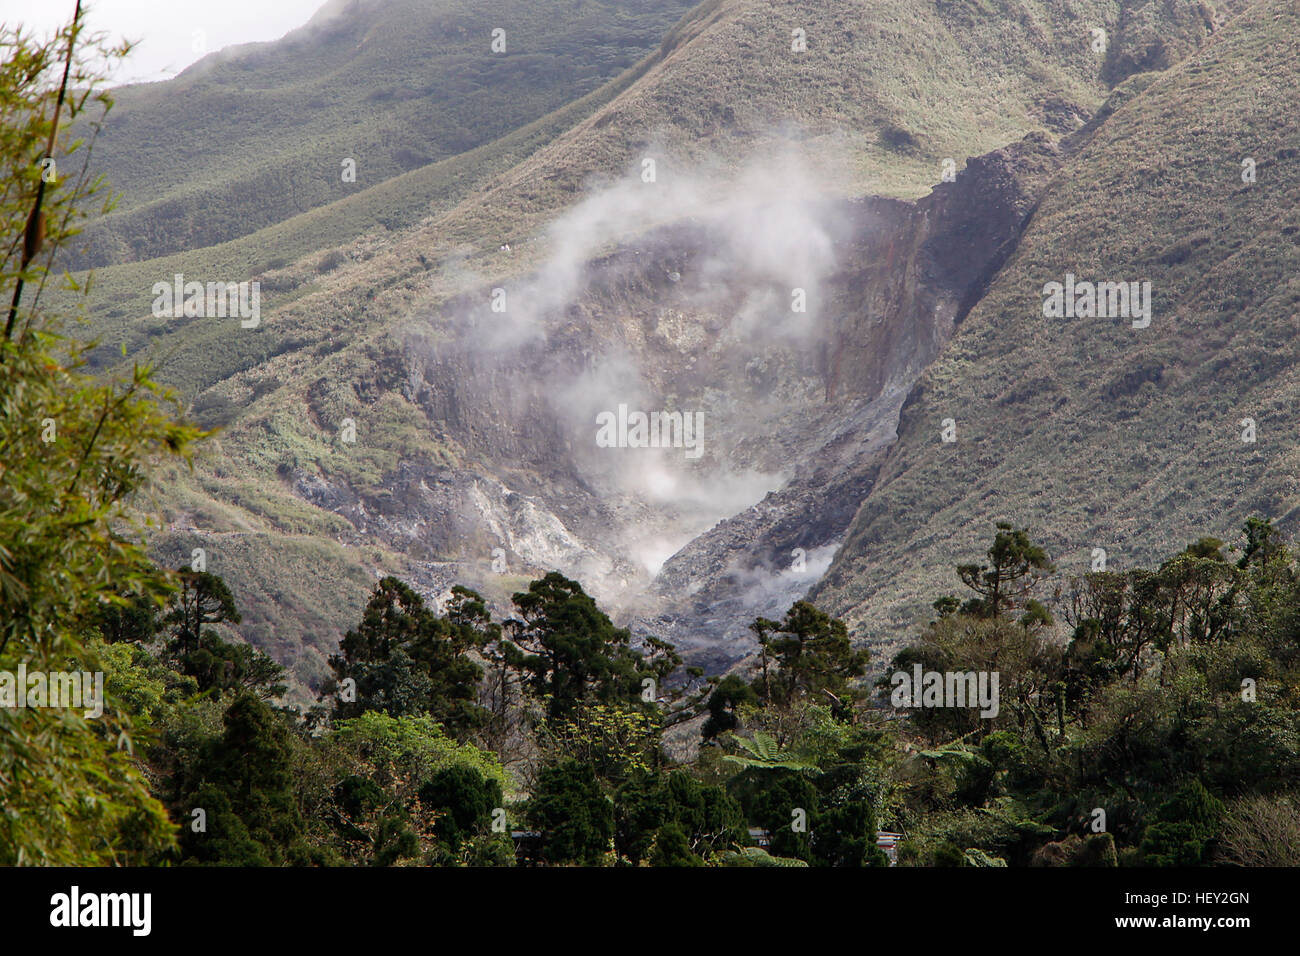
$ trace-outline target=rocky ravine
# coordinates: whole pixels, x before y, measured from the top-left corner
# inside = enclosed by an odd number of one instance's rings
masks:
[[[523,577],[557,569],[578,579],[636,633],[671,639],[692,662],[719,672],[753,649],[746,625],[757,615],[778,616],[816,582],[873,482],[909,390],[1013,247],[1033,210],[1037,186],[1057,166],[1059,149],[1045,137],[1034,137],[971,161],[963,172],[916,203],[874,198],[812,201],[799,221],[814,228],[792,241],[825,245],[810,278],[807,313],[790,312],[792,277],[747,247],[730,222],[702,215],[661,226],[591,262],[558,286],[544,269],[519,293],[539,305],[511,340],[484,306],[488,292],[445,305],[440,314],[414,329],[393,381],[459,449],[457,466],[407,462],[385,480],[381,495],[363,495],[316,479],[298,478],[298,495],[350,519],[358,540],[377,539],[412,559],[403,574],[433,597],[462,582],[501,598]],[[698,459],[679,448],[600,448],[595,441],[597,415],[623,404],[632,409],[700,412],[706,425]]]

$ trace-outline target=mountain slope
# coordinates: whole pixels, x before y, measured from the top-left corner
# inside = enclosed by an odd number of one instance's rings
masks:
[[[368,576],[398,572],[435,597],[456,580],[482,588],[500,602],[530,574],[555,568],[577,576],[625,621],[672,615],[671,629],[716,666],[745,654],[716,622],[694,617],[694,605],[726,607],[736,555],[739,575],[771,576],[809,499],[827,486],[805,548],[818,572],[880,464],[900,399],[976,295],[1023,219],[1022,197],[948,184],[918,203],[860,192],[918,196],[939,179],[944,162],[1034,136],[1048,150],[1055,135],[1077,128],[1104,99],[1111,54],[1129,44],[1118,18],[1145,3],[822,4],[708,0],[682,19],[648,62],[593,96],[565,130],[551,113],[545,146],[517,144],[519,164],[476,180],[457,201],[455,184],[409,228],[353,233],[330,268],[311,245],[314,225],[347,227],[337,203],[217,247],[104,269],[91,307],[106,342],[166,357],[160,376],[180,388],[204,423],[226,426],[192,475],[177,474],[164,490],[168,529],[155,545],[170,557],[204,545],[237,594],[260,594],[253,637],[294,662],[298,678],[312,684],[322,672],[325,620],[341,631],[358,613]],[[232,320],[151,318],[149,287],[179,270],[198,278],[219,262],[221,278],[258,277],[267,296],[261,327],[244,331]],[[705,413],[709,448],[700,459],[610,454],[594,445],[594,414],[620,406]],[[1165,37],[1177,37],[1188,3],[1160,4]],[[1112,42],[1105,56],[1091,49],[1090,22],[1105,24]],[[398,179],[371,188],[383,202],[401,205]],[[278,567],[293,568],[292,591],[265,587]],[[660,163],[654,184],[637,175],[648,150]],[[437,164],[406,175],[433,190]],[[807,52],[790,51],[791,29],[806,30]],[[495,288],[509,293],[509,311],[490,311]],[[811,308],[792,317],[791,294],[804,291]],[[970,207],[945,218],[948,193]],[[1201,43],[1209,28],[1200,20],[1185,42]],[[273,263],[286,236],[294,243],[288,261]],[[302,604],[319,608],[319,619],[303,623]],[[665,587],[649,590],[662,566]]]
[[[96,162],[123,198],[118,208],[90,232],[83,262],[93,265],[150,258],[230,240],[402,174],[489,143],[593,91],[638,62],[690,5],[689,0],[542,0],[522,5],[501,0],[366,0],[336,0],[320,10],[307,25],[276,42],[244,45],[208,55],[173,80],[127,87],[115,92],[115,106],[95,144]],[[493,52],[494,30],[504,30],[504,50]],[[355,163],[353,181],[344,180],[344,161]]]
[[[1286,106],[1300,90],[1300,14],[1291,3],[1266,0],[1250,7],[1193,57],[1159,75],[1136,77],[1117,92],[1114,110],[1051,184],[1016,254],[909,397],[887,462],[815,597],[861,626],[861,633],[887,643],[929,615],[928,602],[958,588],[952,565],[982,553],[997,519],[1030,527],[1066,572],[1087,572],[1096,548],[1104,549],[1110,569],[1145,565],[1207,532],[1232,541],[1247,516],[1263,513],[1290,530],[1300,515],[1300,439],[1294,419],[1300,376],[1300,117]],[[1144,329],[1123,318],[1044,318],[1044,286],[1069,274],[1081,280],[1151,282],[1152,319]],[[941,441],[942,421],[955,418],[957,442]],[[1243,442],[1247,417],[1257,423],[1257,442]],[[1243,161],[1254,160],[1256,182],[1243,182]]]

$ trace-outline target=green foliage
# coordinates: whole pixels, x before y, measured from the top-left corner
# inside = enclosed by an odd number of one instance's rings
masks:
[[[630,705],[591,703],[580,703],[564,718],[544,718],[537,730],[538,742],[553,759],[574,758],[591,768],[602,782],[614,788],[631,777],[658,769],[662,762],[659,718],[656,714]]]
[[[736,740],[751,756],[725,758],[748,769],[731,781],[732,790],[740,797],[750,821],[771,832],[773,851],[806,860],[813,866],[842,867],[885,865],[888,861],[876,845],[876,804],[885,802],[886,794],[881,776],[888,744],[874,731],[842,723],[823,709],[793,743],[793,752],[804,755],[797,759],[780,752],[771,736],[756,731],[754,741]]]
[[[172,625],[176,652],[183,655],[199,648],[204,626],[210,624],[238,624],[241,619],[232,594],[222,577],[205,572],[195,572],[187,566],[178,573],[179,586],[170,611],[165,618],[165,622]]]
[[[885,854],[876,845],[877,826],[871,806],[864,800],[855,800],[827,809],[818,816],[812,838],[813,865],[829,867],[887,866]]]
[[[509,782],[496,756],[467,743],[459,743],[447,735],[433,718],[428,716],[394,716],[372,711],[352,719],[338,721],[329,741],[352,757],[362,759],[372,769],[379,784],[387,789],[393,784],[401,784],[403,795],[414,797],[420,783],[430,779],[440,770],[452,765],[461,765],[474,769],[483,777],[505,787]]]
[[[180,421],[174,401],[153,382],[149,368],[135,367],[120,381],[101,381],[82,373],[84,351],[59,335],[64,317],[49,315],[40,304],[52,257],[76,233],[98,183],[76,168],[88,151],[64,134],[70,121],[107,108],[98,72],[121,52],[71,26],[43,44],[6,26],[0,28],[0,163],[7,172],[0,195],[0,287],[13,305],[0,346],[0,672],[13,673],[22,661],[30,672],[103,671],[98,648],[87,641],[105,605],[125,605],[123,594],[157,595],[166,584],[145,559],[138,538],[145,522],[132,506],[159,461],[184,458],[199,432]],[[159,802],[151,794],[133,751],[145,741],[132,727],[131,715],[110,697],[100,719],[86,719],[82,710],[0,707],[0,864],[87,865],[139,862],[172,845],[174,833]],[[47,188],[41,163],[56,114],[50,91],[57,87],[70,46],[74,51],[62,127],[54,145],[60,176]],[[21,301],[11,293],[23,283]]]
[[[1084,840],[1082,849],[1078,856],[1078,861],[1075,865],[1090,867],[1113,867],[1118,866],[1118,856],[1114,836],[1108,832],[1097,834],[1088,834]]]
[[[688,839],[682,827],[677,822],[667,822],[655,834],[653,848],[648,859],[652,867],[696,867],[704,865],[703,859],[691,851]]]
[[[200,691],[214,690],[251,690],[263,698],[282,697],[287,686],[280,682],[285,669],[259,650],[247,644],[227,642],[209,630],[201,636],[197,647],[183,654],[179,667],[181,673],[194,677]]]
[[[372,710],[357,718],[337,722],[333,733],[322,740],[323,765],[316,770],[310,798],[319,805],[316,816],[330,823],[329,830],[317,834],[317,841],[336,848],[349,860],[375,866],[424,862],[437,865],[512,865],[512,853],[501,851],[509,836],[491,832],[493,811],[504,806],[505,774],[496,756],[467,743],[456,743],[428,716],[396,717]]]
[[[674,829],[667,838],[672,846],[684,849],[696,860],[711,858],[745,841],[745,821],[739,805],[723,788],[700,783],[688,772],[679,769],[662,775],[640,774],[618,790],[615,801],[615,843],[617,854],[635,864],[649,857],[652,865],[697,865],[691,861],[672,863],[656,863],[656,847],[660,854],[668,852],[660,842],[665,826]]]
[[[448,617],[437,617],[411,588],[392,576],[380,580],[358,627],[344,635],[339,652],[329,659],[336,678],[323,689],[322,696],[336,696],[335,715],[342,720],[379,709],[395,717],[430,714],[460,737],[486,722],[487,712],[476,704],[477,686],[484,671],[468,654],[482,647],[494,634],[479,594],[457,587]],[[343,681],[355,684],[344,694]]]
[[[936,847],[932,853],[929,865],[937,867],[960,867],[969,865],[966,852],[954,844],[944,843]]]
[[[965,861],[963,865],[975,867],[1000,867],[1005,868],[1007,865],[1006,861],[1000,858],[991,856],[977,848],[968,848],[965,852]]]
[[[707,705],[709,716],[701,728],[701,735],[704,740],[711,740],[726,732],[736,729],[739,723],[735,713],[738,706],[758,704],[758,697],[752,687],[737,675],[729,674],[720,680],[708,698]]]
[[[99,658],[105,669],[105,684],[109,696],[116,700],[137,726],[153,726],[170,718],[175,708],[199,692],[198,682],[192,677],[179,673],[144,647],[132,644],[112,644],[99,649]]]
[[[542,854],[546,862],[554,864],[598,865],[609,849],[614,833],[614,815],[612,803],[603,791],[591,769],[573,760],[565,760],[541,770],[527,811],[529,820],[544,834]]]
[[[195,679],[199,691],[249,690],[263,698],[280,697],[288,688],[281,682],[285,669],[260,650],[248,644],[224,641],[217,632],[204,626],[210,624],[229,626],[240,623],[242,619],[230,589],[220,576],[206,572],[196,572],[187,566],[177,574],[178,585],[160,622],[171,627],[171,636],[166,649],[178,672]],[[133,640],[145,640],[154,619],[145,617],[134,625]],[[114,619],[109,626],[120,623]]]
[[[752,739],[736,736],[729,738],[748,755],[725,755],[724,760],[743,766],[764,769],[809,770],[820,772],[816,764],[782,751],[774,738],[761,731],[755,733]]]
[[[630,648],[630,632],[616,627],[578,583],[554,571],[531,583],[527,592],[516,593],[512,599],[519,616],[506,623],[512,640],[504,644],[509,664],[524,674],[528,687],[535,696],[544,701],[549,718],[566,719],[580,703],[593,699],[602,703],[639,701],[645,679],[659,684],[681,661],[666,645],[658,644],[647,657]]]
[[[117,595],[118,600],[101,604],[92,620],[93,625],[107,643],[113,644],[126,642],[147,643],[153,640],[160,626],[158,599],[155,595],[129,594]]]
[[[197,836],[189,841],[185,849],[187,863],[247,867],[266,867],[278,863],[273,834],[266,834],[267,843],[255,838],[233,805],[227,789],[217,783],[203,782],[190,796],[190,801],[207,816],[204,821],[205,831],[200,842]]]
[[[881,687],[899,689],[892,676],[900,671],[910,677],[919,663],[924,673],[998,673],[998,717],[983,718],[978,707],[911,707],[909,720],[932,740],[987,733],[1006,725],[1030,729],[1038,745],[1049,750],[1053,743],[1048,731],[1056,718],[1055,705],[1062,677],[1061,652],[1049,634],[1036,626],[1027,626],[1008,617],[992,618],[977,611],[952,614],[932,622],[913,644],[898,652],[891,662],[890,670],[878,682]]]
[[[847,714],[847,702],[842,699],[851,695],[850,681],[863,675],[870,652],[852,649],[845,623],[831,617],[806,601],[799,601],[792,606],[780,623],[760,618],[751,625],[760,645],[760,672],[751,687],[762,700],[787,705],[801,698],[830,699],[839,713]]]
[[[724,865],[742,867],[807,867],[808,863],[801,859],[775,856],[758,847],[744,847],[737,851],[728,851],[723,858]]]
[[[205,811],[209,829],[205,832],[189,827],[182,828],[182,850],[186,862],[228,865],[301,865],[312,861],[313,855],[305,839],[305,825],[297,805],[293,786],[291,733],[284,719],[252,694],[241,694],[232,702],[223,717],[224,733],[203,746],[194,765],[188,768],[177,808],[179,819],[191,820],[194,808]]]
[[[1223,797],[1250,791],[1261,795],[1287,792],[1300,769],[1300,714],[1289,690],[1300,673],[1279,628],[1296,596],[1293,558],[1263,520],[1250,520],[1241,529],[1248,557],[1229,564],[1222,541],[1205,536],[1153,569],[1093,573],[1075,581],[1065,612],[1074,634],[1063,655],[1055,652],[1040,628],[986,618],[975,609],[950,614],[930,624],[919,643],[894,658],[896,667],[916,661],[943,671],[995,667],[1000,671],[1003,715],[975,722],[915,709],[907,718],[911,730],[946,743],[921,749],[905,764],[906,808],[919,860],[942,861],[949,845],[977,851],[1016,865],[1109,866],[1133,861],[1149,865],[1202,865],[1237,854],[1259,859],[1257,827],[1277,827],[1267,808],[1231,822],[1237,846],[1225,846],[1220,835],[1228,825]],[[1106,833],[1090,833],[1098,808],[1106,814]]]
[[[460,850],[462,843],[474,835],[489,832],[494,810],[503,807],[504,802],[500,782],[484,776],[474,768],[460,764],[445,768],[433,776],[419,791],[419,800],[427,807],[438,811],[438,819],[434,830],[453,855]]]
[[[812,857],[810,832],[816,826],[819,798],[815,786],[797,771],[779,769],[762,771],[750,769],[732,779],[728,789],[740,803],[750,824],[770,832],[772,853],[810,861]]]
[[[1030,540],[1027,529],[1016,529],[1007,522],[998,522],[994,540],[987,553],[989,564],[960,564],[956,569],[963,583],[978,595],[962,605],[964,612],[982,617],[996,619],[1015,607],[1026,605],[1030,621],[1050,624],[1050,615],[1044,619],[1045,611],[1038,603],[1032,609],[1028,608],[1027,597],[1033,590],[1041,576],[1054,572],[1055,568],[1044,549]]]
[[[1193,780],[1177,791],[1172,797],[1157,808],[1154,821],[1146,828],[1141,845],[1141,850],[1144,862],[1153,866],[1195,866],[1210,862],[1224,811],[1224,804],[1208,792],[1199,780]]]

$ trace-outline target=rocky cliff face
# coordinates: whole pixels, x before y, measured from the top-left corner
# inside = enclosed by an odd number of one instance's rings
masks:
[[[757,616],[778,616],[805,594],[826,569],[861,502],[869,495],[885,452],[894,441],[900,408],[917,378],[946,344],[955,327],[1014,248],[1035,206],[1037,193],[1060,161],[1061,150],[1046,137],[1035,135],[1013,146],[970,160],[955,182],[939,184],[931,195],[915,203],[866,199],[853,204],[859,230],[837,276],[840,294],[823,342],[825,399],[796,453],[790,479],[764,499],[699,536],[670,559],[653,582],[654,601],[667,609],[639,622],[646,631],[671,640],[713,669],[721,669],[744,657],[754,647],[746,626]]]

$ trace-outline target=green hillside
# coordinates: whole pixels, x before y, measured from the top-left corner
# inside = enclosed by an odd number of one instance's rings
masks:
[[[636,64],[690,5],[688,0],[543,0],[523,5],[502,0],[387,0],[377,3],[329,3],[307,25],[275,43],[252,44],[211,54],[173,80],[116,90],[116,105],[95,144],[96,164],[123,197],[117,209],[91,231],[90,262],[100,265],[191,250],[248,234],[411,171],[488,144],[584,96]],[[504,30],[504,51],[493,51],[493,30]],[[344,181],[343,161],[355,162],[355,181]],[[386,222],[385,209],[375,208],[369,223]]]
[[[847,193],[919,196],[941,177],[946,159],[956,164],[1041,128],[1058,134],[1075,128],[1105,99],[1105,80],[1134,48],[1147,50],[1149,37],[1130,38],[1120,21],[1149,23],[1148,4],[1083,3],[1028,6],[1013,1],[982,6],[862,3],[810,8],[797,4],[706,0],[683,17],[649,58],[600,90],[479,149],[437,162],[302,215],[279,208],[283,221],[233,242],[98,271],[91,306],[95,334],[113,354],[124,340],[130,352],[161,341],[147,317],[151,284],[178,271],[233,279],[263,276],[264,292],[273,303],[316,291],[320,259],[312,254],[339,248],[352,260],[369,258],[380,248],[401,247],[400,261],[356,271],[346,281],[371,293],[394,282],[425,286],[428,263],[466,254],[475,269],[500,269],[491,255],[499,243],[529,236],[599,183],[623,176],[650,142],[671,173],[696,160],[705,164],[737,163],[794,140],[811,156],[825,155],[824,170]],[[1201,4],[1177,2],[1161,5],[1162,50],[1187,31],[1189,43],[1206,35],[1204,23],[1183,24]],[[277,348],[264,346],[246,356],[171,380],[188,388],[201,389]],[[123,212],[154,192],[117,179],[118,167],[147,168],[135,155],[115,164],[110,150],[106,172],[124,192]],[[181,347],[205,363],[223,349],[198,348],[190,328]],[[1092,24],[1102,24],[1111,39],[1104,55],[1092,49]],[[789,50],[791,30],[803,30],[809,47],[799,54]],[[1027,24],[1023,31],[1006,31],[1007,19]],[[717,91],[712,99],[690,92],[699,88]]]
[[[897,443],[816,597],[862,624],[862,633],[887,642],[931,614],[929,602],[960,587],[950,568],[965,555],[977,554],[998,519],[1029,527],[1067,573],[1085,573],[1101,548],[1111,569],[1139,567],[1207,532],[1232,541],[1246,517],[1259,513],[1294,529],[1300,504],[1300,442],[1294,411],[1300,388],[1300,116],[1280,105],[1294,100],[1300,87],[1300,16],[1293,4],[1267,0],[1241,14],[1197,55],[1161,74],[1136,77],[1116,91],[1114,111],[1054,180],[1016,254],[913,393],[902,415]],[[1045,319],[1043,287],[1069,274],[1099,281],[1151,281],[1152,315],[1147,329],[1120,318]],[[941,442],[942,421],[955,418],[957,442]],[[1257,441],[1243,442],[1247,418],[1255,420]],[[1254,160],[1255,182],[1243,182],[1243,162]]]

